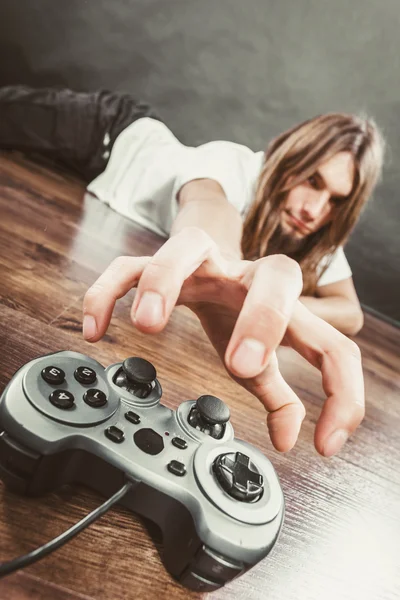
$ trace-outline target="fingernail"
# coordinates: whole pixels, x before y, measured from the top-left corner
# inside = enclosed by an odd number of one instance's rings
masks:
[[[83,321],[83,337],[88,340],[96,336],[97,330],[96,322],[94,317],[90,315],[85,315]]]
[[[231,359],[231,365],[234,370],[239,373],[243,373],[247,377],[254,376],[260,372],[264,360],[266,349],[263,343],[253,338],[245,338],[234,353]]]
[[[163,298],[158,293],[150,291],[145,291],[143,294],[135,314],[135,320],[145,327],[150,327],[158,324],[164,319],[164,305]]]
[[[342,447],[349,437],[349,433],[345,430],[339,429],[333,432],[325,443],[323,449],[323,453],[325,457],[330,457],[337,453]]]

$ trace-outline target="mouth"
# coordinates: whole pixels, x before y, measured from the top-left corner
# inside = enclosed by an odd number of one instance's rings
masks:
[[[294,217],[293,215],[288,212],[286,212],[286,213],[291,221],[295,226],[298,229],[305,233],[310,233],[311,229],[303,222]]]

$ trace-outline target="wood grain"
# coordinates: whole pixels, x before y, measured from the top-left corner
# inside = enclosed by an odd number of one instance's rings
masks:
[[[84,292],[113,258],[122,254],[139,255],[152,254],[164,241],[131,223],[92,197],[84,197],[83,184],[64,173],[51,172],[16,155],[4,154],[0,157],[0,392],[18,367],[40,354],[68,348],[87,353],[106,365],[136,353],[154,362],[163,388],[163,403],[173,408],[204,393],[214,393],[229,404],[236,436],[255,444],[271,459],[279,475],[286,499],[286,517],[282,535],[272,554],[245,575],[212,595],[215,599],[321,600],[390,600],[400,597],[400,331],[367,314],[365,327],[356,340],[362,349],[367,397],[367,414],[363,423],[338,456],[329,460],[321,458],[313,448],[314,429],[324,398],[318,372],[290,349],[280,348],[279,356],[282,372],[304,402],[307,414],[297,446],[287,455],[276,453],[267,436],[264,408],[252,397],[228,377],[195,317],[185,307],[176,308],[166,329],[156,336],[142,335],[129,324],[129,309],[134,293],[118,301],[109,331],[103,340],[91,346],[81,336],[81,309]],[[146,599],[157,598],[180,599],[201,597],[177,585],[163,568],[159,555],[160,545],[153,542],[143,521],[117,506],[60,550],[29,568],[0,580],[0,597],[9,600]],[[104,501],[94,492],[81,486],[66,487],[42,498],[30,499],[13,494],[0,483],[0,551],[1,561],[24,553],[60,533]]]

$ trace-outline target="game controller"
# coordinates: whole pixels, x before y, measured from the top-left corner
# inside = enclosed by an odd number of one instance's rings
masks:
[[[182,402],[175,412],[160,403],[162,390],[153,365],[142,358],[132,357],[106,368],[90,357],[71,351],[63,351],[37,358],[21,367],[6,387],[0,399],[0,477],[10,489],[19,493],[35,496],[51,491],[64,484],[78,482],[88,486],[109,497],[129,480],[136,484],[121,501],[122,505],[159,526],[163,536],[162,559],[167,570],[182,585],[197,591],[213,591],[240,575],[269,554],[278,537],[284,517],[284,499],[278,478],[271,463],[257,448],[234,438],[229,409],[220,399],[210,395]]]

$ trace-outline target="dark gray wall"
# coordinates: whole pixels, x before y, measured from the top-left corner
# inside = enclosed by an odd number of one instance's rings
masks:
[[[102,87],[133,92],[154,105],[181,140],[193,145],[214,139],[231,139],[257,149],[264,148],[270,138],[300,120],[325,111],[364,111],[375,117],[386,136],[389,152],[384,179],[347,246],[347,250],[361,302],[388,317],[400,321],[400,244],[399,239],[400,209],[398,200],[400,144],[398,117],[400,105],[400,0],[297,0],[248,0],[112,0],[58,0],[2,0],[0,8],[0,84],[21,83],[40,85],[61,84],[85,91]]]

